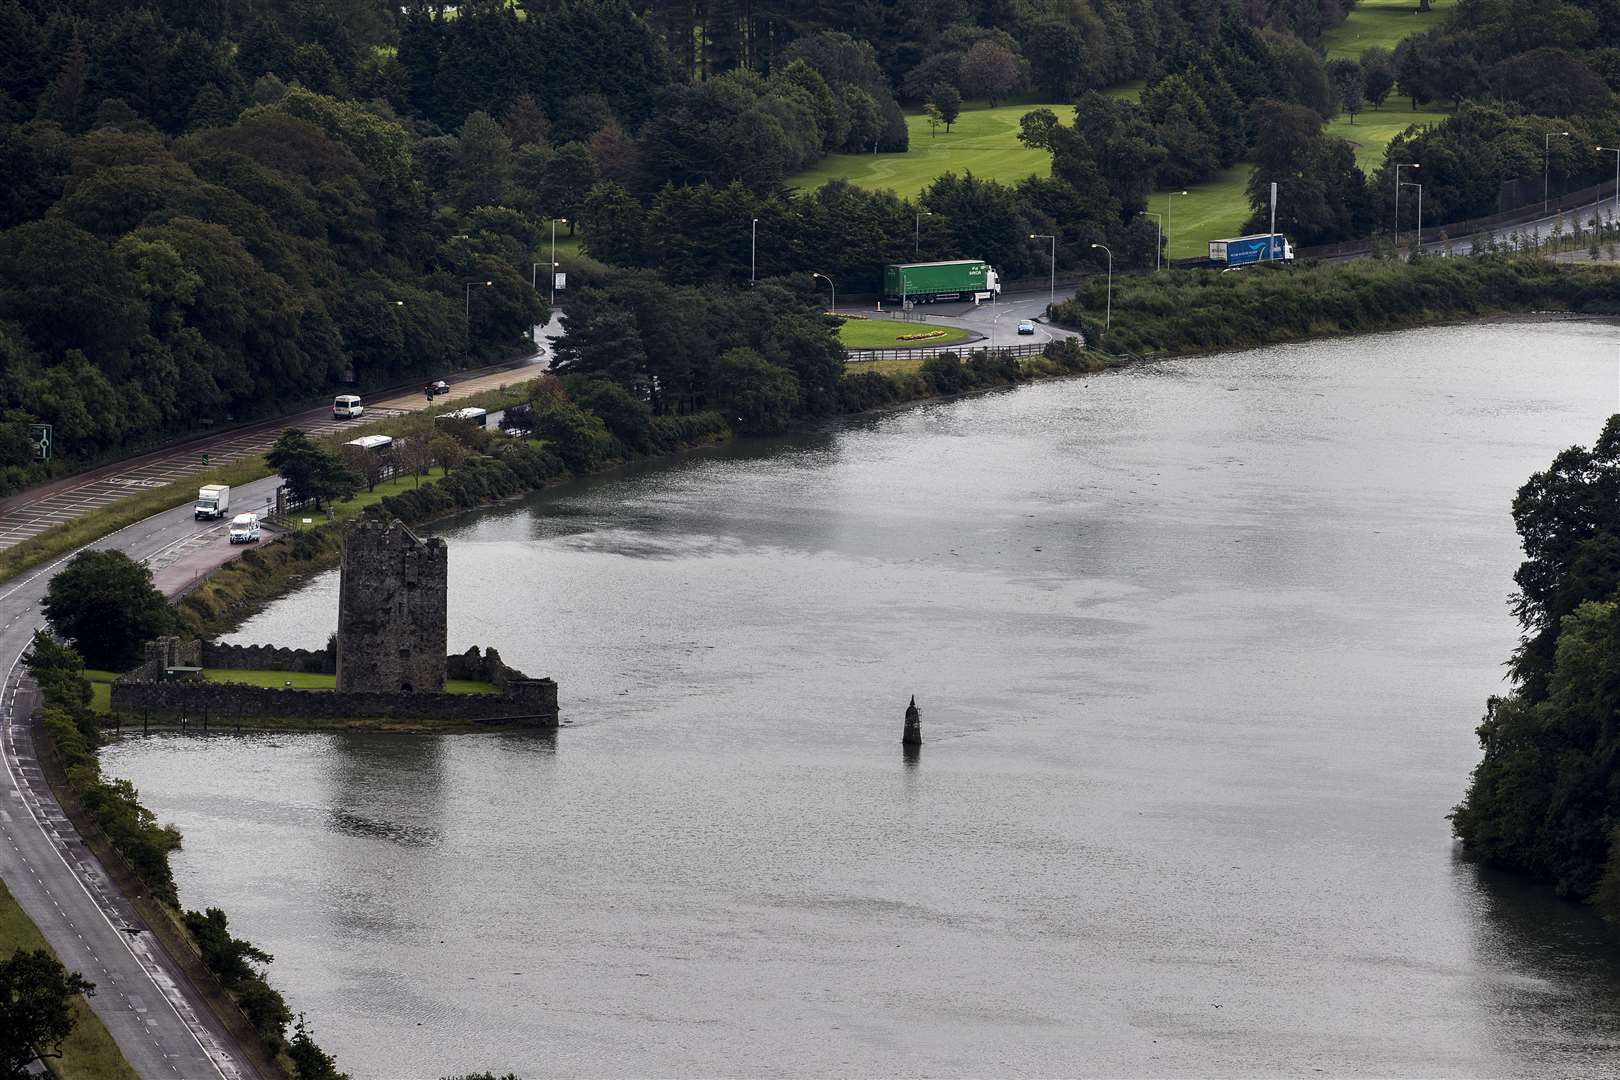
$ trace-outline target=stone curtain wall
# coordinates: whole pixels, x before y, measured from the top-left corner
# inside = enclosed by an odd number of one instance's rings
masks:
[[[550,727],[558,723],[557,684],[549,679],[512,680],[501,695],[381,692],[303,691],[191,680],[147,681],[126,677],[111,685],[111,710],[135,716],[150,714],[227,723],[238,719],[319,720],[377,719],[426,720]]]
[[[336,669],[336,657],[327,649],[316,650],[294,649],[264,645],[249,646],[202,642],[200,652],[200,663],[195,666],[214,669],[333,674]]]
[[[448,569],[447,548],[442,538],[419,539],[400,521],[362,520],[345,535],[340,576],[337,682],[339,691],[442,691],[446,676]]]

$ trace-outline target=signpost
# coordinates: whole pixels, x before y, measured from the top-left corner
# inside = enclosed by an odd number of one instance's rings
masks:
[[[34,456],[41,461],[49,461],[52,456],[52,424],[30,424],[30,440],[34,448]]]

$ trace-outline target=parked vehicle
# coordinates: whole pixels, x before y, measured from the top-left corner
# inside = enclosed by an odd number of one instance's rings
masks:
[[[448,413],[438,415],[435,419],[437,424],[446,424],[456,422],[466,423],[479,427],[486,427],[488,420],[487,410],[475,407],[467,407]]]
[[[260,527],[257,515],[250,512],[237,515],[232,521],[229,534],[229,542],[233,544],[258,542],[260,538]]]
[[[1258,234],[1249,236],[1208,242],[1210,261],[1230,267],[1242,266],[1262,262],[1291,262],[1295,258],[1292,246],[1283,234]]]
[[[217,520],[223,517],[228,512],[230,499],[230,489],[228,485],[209,484],[201,487],[194,507],[194,520],[208,519]]]
[[[955,260],[936,262],[886,265],[884,272],[884,296],[886,300],[925,303],[939,301],[988,300],[1000,293],[1000,282],[994,268],[980,260]]]
[[[1020,321],[1017,326],[1017,334],[1022,335],[1033,335],[1035,332],[1035,326],[1029,321]]]
[[[333,410],[334,419],[349,419],[361,417],[365,411],[360,397],[355,395],[339,395],[334,399]]]

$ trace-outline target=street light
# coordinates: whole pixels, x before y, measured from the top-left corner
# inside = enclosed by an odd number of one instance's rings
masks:
[[[1107,305],[1105,315],[1105,329],[1111,328],[1111,291],[1112,257],[1111,251],[1106,245],[1093,243],[1090,248],[1104,250],[1108,257]]]
[[[1416,239],[1418,251],[1422,251],[1422,207],[1423,185],[1415,182],[1404,182],[1401,186],[1416,187],[1418,195],[1417,222],[1417,235]]]
[[[1161,252],[1163,236],[1163,221],[1161,213],[1149,211],[1142,211],[1142,216],[1150,216],[1155,219],[1156,233],[1155,272],[1159,271],[1161,267]]]
[[[1620,148],[1612,148],[1601,146],[1595,148],[1601,152],[1611,152],[1616,153],[1616,191],[1615,195],[1616,205],[1616,220],[1620,222]]]
[[[750,273],[750,284],[752,288],[756,281],[757,230],[758,218],[753,218],[751,226],[751,250]]]
[[[1047,239],[1051,241],[1049,292],[1049,302],[1047,312],[1049,317],[1055,302],[1055,258],[1056,236],[1051,234],[1029,234],[1030,239]]]
[[[1167,194],[1167,205],[1165,229],[1166,247],[1168,249],[1173,233],[1173,197],[1189,195],[1189,191],[1184,190]]]
[[[1420,169],[1421,165],[1414,163],[1396,163],[1395,168],[1395,207],[1393,229],[1395,246],[1398,251],[1399,237],[1399,212],[1401,183],[1399,173],[1402,168],[1411,168]]]
[[[923,216],[933,216],[931,212],[924,211],[916,213],[914,221],[914,259],[918,258],[920,253],[920,218]]]
[[[1543,211],[1544,215],[1548,212],[1549,196],[1550,164],[1550,138],[1556,135],[1566,137],[1570,135],[1569,131],[1547,132],[1544,138],[1544,206]]]
[[[490,280],[479,281],[475,280],[465,282],[464,315],[464,365],[470,358],[470,289],[475,286],[490,287],[494,283]]]
[[[836,287],[832,279],[826,275],[818,272],[813,272],[813,278],[819,278],[827,281],[831,290],[831,305],[832,313],[836,315]]]
[[[551,276],[548,306],[555,307],[556,278],[557,274],[556,245],[556,226],[559,221],[567,224],[567,218],[552,218],[551,223]]]

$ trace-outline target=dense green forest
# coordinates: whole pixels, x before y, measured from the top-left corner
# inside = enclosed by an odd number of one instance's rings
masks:
[[[1593,447],[1570,447],[1520,489],[1511,507],[1526,557],[1515,575],[1515,609],[1526,636],[1510,665],[1514,692],[1491,700],[1478,732],[1484,755],[1452,820],[1458,836],[1483,859],[1552,882],[1560,895],[1595,903],[1608,919],[1620,921],[1620,696],[1620,414],[1610,418]]]
[[[1319,40],[1351,9],[1351,0],[907,0],[900,2],[529,0],[395,6],[376,0],[223,0],[202,6],[166,0],[0,0],[0,330],[0,494],[45,476],[26,439],[29,422],[53,424],[58,471],[206,426],[284,410],[345,386],[375,388],[516,350],[547,308],[536,282],[552,230],[580,231],[585,255],[570,258],[570,367],[619,380],[659,411],[688,412],[733,394],[727,380],[755,378],[787,388],[795,417],[826,408],[834,327],[816,315],[811,269],[833,276],[846,293],[874,288],[884,261],[973,254],[1016,281],[1047,268],[1039,233],[1056,235],[1059,270],[1092,266],[1106,243],[1122,266],[1151,264],[1158,235],[1143,210],[1155,184],[1194,182],[1238,161],[1253,161],[1256,210],[1273,178],[1288,192],[1279,224],[1303,244],[1365,235],[1391,224],[1393,177],[1363,175],[1347,145],[1322,133],[1327,118],[1401,96],[1460,105],[1453,119],[1397,138],[1391,160],[1423,160],[1429,222],[1496,210],[1508,181],[1537,177],[1544,149],[1555,185],[1604,174],[1613,161],[1593,148],[1619,120],[1620,14],[1610,1],[1464,0],[1435,31],[1353,61],[1324,61]],[[1073,110],[1031,109],[1020,138],[1052,155],[1052,175],[1011,185],[946,173],[913,201],[836,184],[801,193],[785,180],[829,152],[904,149],[906,107],[959,108],[961,99],[1074,101]],[[778,304],[747,302],[738,290],[776,276]],[[1127,79],[1143,82],[1140,103],[1098,93]],[[742,347],[770,368],[719,364],[720,355]],[[631,306],[635,321],[604,329]]]

